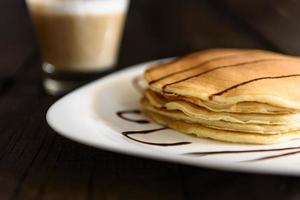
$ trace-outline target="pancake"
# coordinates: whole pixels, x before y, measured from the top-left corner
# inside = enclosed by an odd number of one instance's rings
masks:
[[[193,65],[189,59],[186,65],[184,58],[171,62],[169,66],[166,62],[161,67],[157,66],[152,69],[145,72],[145,79],[148,83],[151,90],[166,95],[173,95],[187,98],[201,106],[199,102],[205,102],[206,106],[212,109],[222,109],[222,111],[235,112],[239,109],[239,112],[249,112],[249,110],[255,110],[256,105],[252,106],[248,105],[246,111],[239,107],[240,103],[251,102],[266,104],[275,108],[284,108],[277,111],[279,112],[286,108],[288,112],[293,112],[300,109],[300,90],[297,90],[297,85],[300,84],[300,59],[298,58],[270,52],[258,50],[243,50],[239,51],[235,50],[214,50],[214,57],[209,57],[210,51],[196,54],[193,58],[194,63]],[[173,72],[171,70],[174,65],[177,67]],[[275,113],[277,109],[273,109]],[[175,65],[178,61],[180,63]],[[223,51],[226,53],[224,56]]]
[[[212,128],[217,129],[228,130],[232,131],[249,133],[268,134],[275,134],[284,133],[292,131],[300,130],[300,123],[298,122],[292,122],[288,124],[279,125],[253,124],[255,123],[247,124],[236,123],[220,120],[209,120],[202,118],[196,118],[192,116],[186,115],[185,113],[178,111],[172,111],[163,109],[159,109],[152,106],[151,105],[147,100],[143,100],[142,104],[145,110],[153,112],[167,117],[172,119],[184,121],[189,123],[193,123],[200,124],[203,126]]]
[[[245,102],[240,102],[235,104],[229,105],[219,105],[209,101],[203,101],[203,100],[192,97],[187,97],[174,94],[166,93],[162,93],[164,94],[160,94],[160,95],[169,100],[181,100],[189,102],[194,104],[200,106],[204,107],[212,111],[217,112],[221,112],[242,113],[254,113],[275,114],[286,114],[293,113],[297,112],[297,109],[289,108],[284,108],[272,105],[270,105],[266,103],[261,103],[253,101]]]
[[[145,92],[145,98],[151,106],[160,109],[168,110],[173,111],[177,110],[182,112],[190,117],[213,121],[223,121],[235,123],[246,124],[255,124],[278,125],[284,125],[294,123],[300,123],[300,113],[269,115],[271,114],[258,114],[254,113],[248,114],[239,113],[221,112],[214,112],[209,110],[204,107],[201,107],[181,100],[169,101],[161,96],[149,90]]]
[[[193,134],[200,137],[205,137],[223,141],[243,143],[262,144],[271,144],[298,138],[300,137],[300,90],[297,90],[297,86],[300,82],[300,58],[262,50],[214,49],[195,53],[164,63],[156,64],[145,71],[144,77],[148,85],[141,102],[143,109],[148,116],[158,123],[183,132]]]
[[[270,135],[266,135],[246,133],[239,132],[227,131],[215,129],[205,127],[199,124],[195,124],[184,122],[185,121],[176,120],[151,112],[145,112],[145,114],[158,123],[169,127],[187,134],[192,134],[198,137],[208,138],[220,141],[233,143],[254,144],[267,145],[274,144],[284,142],[300,138],[300,132],[298,131],[290,132],[282,134]]]

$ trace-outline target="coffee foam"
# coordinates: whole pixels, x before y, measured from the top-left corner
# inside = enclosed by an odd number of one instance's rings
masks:
[[[29,5],[30,9],[34,9],[35,6],[43,10],[40,11],[44,13],[46,13],[45,12],[53,14],[104,14],[111,13],[122,12],[126,11],[129,3],[129,0],[27,0],[27,4]]]

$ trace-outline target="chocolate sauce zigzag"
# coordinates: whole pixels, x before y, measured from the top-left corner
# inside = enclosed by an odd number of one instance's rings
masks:
[[[183,155],[201,156],[212,155],[230,154],[239,154],[250,153],[267,152],[276,152],[280,151],[300,149],[300,146],[295,146],[297,147],[278,148],[272,149],[263,149],[245,150],[241,150],[235,151],[237,150],[218,151],[199,152],[192,152],[184,153]]]
[[[300,150],[296,151],[280,154],[278,155],[267,156],[259,158],[249,160],[241,161],[244,162],[251,162],[260,161],[273,159],[278,158],[284,157],[292,155],[299,154],[300,152]]]
[[[191,144],[191,142],[181,142],[165,143],[156,143],[144,141],[139,140],[132,137],[130,137],[130,135],[139,134],[147,134],[163,130],[167,129],[167,127],[164,127],[160,128],[147,130],[133,131],[128,131],[122,132],[123,135],[128,138],[137,142],[139,142],[145,144],[159,146],[175,146]]]
[[[234,85],[219,92],[213,94],[209,96],[210,101],[214,96],[219,96],[231,90],[239,87],[256,81],[268,79],[279,79],[284,78],[295,77],[300,76],[300,74],[292,74],[290,75],[273,76],[271,77],[261,77],[245,81],[238,84]]]
[[[235,57],[238,55],[234,54],[232,55],[230,55],[218,57],[205,61],[196,65],[194,65],[186,69],[177,71],[161,77],[155,80],[150,81],[149,84],[150,85],[155,83],[164,79],[172,76],[178,74],[192,70],[200,67],[210,63],[211,62],[219,60],[226,58]]]
[[[160,128],[147,130],[131,131],[126,131],[122,132],[123,135],[128,138],[137,142],[138,142],[150,145],[163,146],[173,146],[190,144],[192,142],[184,142],[166,143],[156,143],[144,141],[139,140],[132,137],[130,137],[130,135],[139,134],[147,134],[167,129],[167,127],[164,127]],[[124,120],[136,123],[142,124],[151,123],[147,120],[137,120],[124,117],[124,114],[141,114],[141,111],[139,110],[126,110],[124,111],[120,111],[116,112],[117,116]]]
[[[119,117],[124,120],[137,123],[141,124],[145,124],[150,123],[148,120],[140,119],[130,119],[130,118],[123,116],[126,114],[141,114],[141,111],[139,110],[125,110],[123,111],[118,111],[117,110],[116,115]]]
[[[199,77],[210,72],[225,68],[238,67],[242,66],[246,66],[250,64],[260,63],[261,62],[278,61],[283,61],[287,59],[276,59],[272,58],[274,59],[263,59],[251,61],[247,62],[239,63],[231,65],[229,65],[219,66],[208,70],[192,76],[187,77],[183,79],[178,80],[164,85],[162,88],[163,90],[167,88],[168,86],[180,83],[194,78]]]

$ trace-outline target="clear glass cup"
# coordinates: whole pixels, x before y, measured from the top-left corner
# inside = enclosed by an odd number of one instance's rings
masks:
[[[51,94],[59,94],[71,89],[88,80],[94,78],[96,74],[112,68],[117,62],[118,53],[129,2],[129,0],[26,0],[31,16],[37,39],[43,62],[43,71],[45,72],[44,85],[47,92]]]

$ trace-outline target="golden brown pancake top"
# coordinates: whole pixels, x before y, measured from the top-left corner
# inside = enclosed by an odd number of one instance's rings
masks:
[[[181,95],[190,98],[197,98],[218,105],[231,105],[242,102],[254,102],[263,103],[276,106],[296,109],[300,109],[300,89],[298,89],[300,84],[300,60],[299,58],[271,52],[259,50],[218,49],[214,49],[201,52],[194,53],[167,63],[157,65],[149,69],[145,73],[145,78],[148,83],[151,90],[161,93]]]

